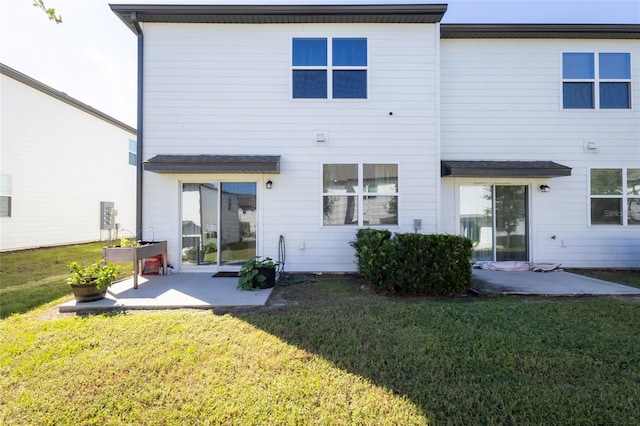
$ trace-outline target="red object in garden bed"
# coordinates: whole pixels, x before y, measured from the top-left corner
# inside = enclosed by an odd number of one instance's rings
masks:
[[[155,255],[145,259],[143,268],[142,275],[163,275],[164,271],[160,272],[163,264],[163,255]]]

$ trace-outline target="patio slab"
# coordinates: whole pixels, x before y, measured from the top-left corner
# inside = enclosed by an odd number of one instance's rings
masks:
[[[59,313],[86,313],[128,310],[189,309],[208,309],[265,306],[273,289],[247,291],[236,289],[238,277],[220,277],[212,278],[212,273],[194,273],[190,272],[159,276],[139,276],[139,289],[133,289],[133,277],[116,283],[109,288],[106,298],[98,301],[78,303],[73,300],[59,305]],[[473,269],[473,289],[479,296],[506,295],[570,296],[640,296],[640,289],[596,279],[563,271],[543,272],[523,271],[519,272],[495,271]]]
[[[261,306],[265,305],[273,289],[267,289],[248,291],[236,289],[238,278],[234,277],[229,278],[223,277],[212,278],[212,273],[184,273],[162,276],[138,276],[138,288],[134,290],[132,277],[113,284],[109,289],[105,299],[92,302],[86,302],[78,303],[74,300],[60,305],[59,309],[60,313],[79,312],[102,312],[123,310],[180,309],[188,308],[195,309],[212,309],[224,307],[242,307]]]
[[[472,270],[474,284],[473,289],[482,296],[493,295],[524,295],[559,296],[640,296],[640,288],[636,288],[562,271],[545,272],[523,271],[496,271],[477,269]]]

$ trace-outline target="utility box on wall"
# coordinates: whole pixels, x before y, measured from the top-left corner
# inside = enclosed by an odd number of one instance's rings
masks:
[[[115,217],[114,202],[110,202],[102,201],[100,204],[100,230],[109,230],[114,229],[115,225]]]

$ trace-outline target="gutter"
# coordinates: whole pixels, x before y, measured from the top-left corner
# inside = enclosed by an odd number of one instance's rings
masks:
[[[144,35],[141,27],[138,21],[137,11],[131,11],[130,17],[137,37],[138,48],[137,65],[138,69],[137,88],[137,131],[136,174],[136,236],[141,239],[143,226],[142,220],[143,216],[143,146],[143,63],[144,41]]]

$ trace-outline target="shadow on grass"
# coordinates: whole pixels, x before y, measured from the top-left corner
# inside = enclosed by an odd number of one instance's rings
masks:
[[[33,282],[22,285],[0,288],[0,319],[4,319],[14,314],[20,314],[25,313],[33,309],[51,302],[65,296],[71,296],[70,286],[65,283],[66,276],[56,276]]]
[[[634,305],[598,300],[570,303],[540,300],[508,299],[481,300],[462,298],[444,300],[387,298],[371,294],[360,288],[361,282],[351,278],[342,278],[333,283],[323,280],[319,283],[279,292],[280,306],[255,312],[237,312],[235,316],[297,347],[328,360],[338,367],[406,397],[437,423],[470,424],[541,424],[545,423],[580,424],[588,423],[629,424],[639,420],[638,412],[640,397],[637,381],[640,376],[640,340],[634,325],[640,318]],[[287,300],[296,306],[285,306]]]

